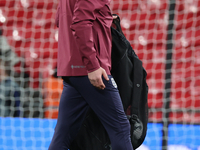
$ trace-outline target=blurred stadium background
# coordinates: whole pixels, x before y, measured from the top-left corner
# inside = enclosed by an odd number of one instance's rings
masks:
[[[149,116],[148,133],[143,145],[137,149],[142,150],[200,150],[200,0],[112,0],[111,5],[112,13],[118,14],[121,18],[121,24],[123,31],[136,53],[143,62],[144,67],[148,72],[147,81],[149,88],[148,102],[149,108]],[[58,0],[0,0],[0,33],[0,54],[1,58],[0,73],[0,150],[46,150],[49,144],[54,131],[58,111],[59,99],[62,89],[62,80],[56,76],[56,67],[57,49],[58,31],[55,26],[54,21]],[[10,84],[2,84],[5,79],[9,78]],[[9,91],[6,99],[2,91]]]

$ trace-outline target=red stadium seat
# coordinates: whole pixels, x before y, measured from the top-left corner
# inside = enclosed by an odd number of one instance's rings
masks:
[[[162,119],[163,116],[163,113],[161,111],[157,111],[156,109],[153,110],[152,108],[152,112],[150,109],[148,116],[148,121],[151,122],[162,122],[163,121],[163,117]]]
[[[54,68],[56,67],[57,51],[57,42],[53,42],[54,41],[50,42],[31,42],[29,47],[28,47],[24,49],[25,51],[24,53],[26,65],[29,66],[34,65],[31,67],[35,68],[44,67],[51,65],[53,69]]]
[[[176,0],[176,10],[180,12],[183,12],[184,10],[184,14],[186,12],[195,12],[200,10],[198,9],[200,6],[200,1],[196,0],[185,1],[181,0]]]
[[[146,69],[148,74],[147,75],[147,83],[149,87],[148,101],[149,107],[157,108],[161,108],[163,104],[162,98],[163,100],[164,85],[164,81],[163,83],[164,77],[164,70],[165,66],[164,63],[148,63],[147,67],[148,69]],[[152,66],[149,68],[148,67],[148,66]],[[145,66],[144,67],[145,69]]]
[[[177,123],[185,123],[194,124],[198,124],[200,121],[200,113],[184,112],[172,112],[174,113],[170,113],[170,122]]]
[[[176,30],[179,30],[185,28],[183,29],[187,29],[191,27],[199,27],[200,25],[200,10],[199,13],[198,11],[196,15],[196,13],[192,13],[192,12],[185,14],[187,13],[176,13],[178,14],[174,17],[176,18],[175,20],[176,26]],[[185,21],[186,20],[188,21]]]
[[[57,42],[32,42],[30,46],[31,47],[26,48],[27,50],[25,52],[25,57],[29,58],[42,59],[56,59],[57,57]]]
[[[111,7],[113,11],[118,10],[116,11],[123,10],[129,10],[133,11],[133,10],[150,11],[163,10],[167,9],[167,2],[169,1],[165,0],[153,0],[155,1],[149,0],[132,0],[134,1],[125,0],[121,1],[117,0],[113,0]]]
[[[34,11],[33,15],[32,24],[36,26],[40,26],[44,28],[51,28],[53,27],[54,29],[55,23],[55,18],[56,8],[54,11],[50,10],[50,11],[42,9],[36,9],[36,11]]]
[[[9,9],[6,7],[2,8],[0,8],[2,12],[2,15],[5,17],[6,21],[2,23],[5,26],[9,26],[18,24],[22,23],[20,24],[27,23],[32,23],[33,13],[35,11],[31,10],[25,9],[17,7],[15,8],[9,8]]]
[[[123,0],[119,2],[119,0],[115,0],[111,1],[111,8],[115,14],[115,11],[123,10],[127,10],[128,9],[134,11],[132,10],[137,10],[138,9],[138,5],[137,1],[135,1]]]
[[[181,108],[179,109],[188,108],[192,109],[194,108],[199,109],[200,107],[199,98],[200,100],[200,82],[198,77],[200,76],[200,63],[199,59],[200,53],[200,31],[197,26],[199,26],[200,22],[199,23],[200,18],[198,19],[200,12],[193,12],[187,8],[185,7],[193,7],[193,6],[187,6],[183,3],[180,1],[178,1],[177,6],[178,11],[180,11],[179,15],[177,18],[177,23],[175,35],[176,42],[174,52],[173,59],[174,57],[173,69],[175,70],[172,75],[172,92],[171,96],[172,100],[171,107],[174,109]],[[175,113],[172,117],[173,119],[175,115],[179,116],[182,120],[184,115],[178,114]],[[193,9],[198,5],[199,7],[200,5],[199,1],[198,4],[196,4]],[[191,5],[195,4],[191,3]],[[184,11],[188,11],[187,13]],[[183,13],[180,12],[184,12],[183,16]]]
[[[138,50],[142,49],[146,50],[150,50],[150,48],[152,52],[155,48],[155,50],[166,49],[165,47],[166,43],[165,38],[166,40],[166,31],[164,30],[158,30],[158,32],[156,32],[153,30],[136,30],[136,29],[132,31],[132,33],[129,31],[125,32],[125,36],[128,38],[131,43],[131,44],[134,48],[134,49]],[[130,33],[132,34],[129,34]]]
[[[185,29],[187,29],[191,27],[199,27],[200,23],[200,1],[193,0],[189,1],[176,0],[176,11],[177,9],[178,13],[176,13],[175,17],[176,23],[175,21],[176,26],[176,30]]]
[[[54,28],[45,29],[45,28],[38,26],[33,26],[30,24],[17,24],[14,26],[5,26],[3,34],[9,39],[7,40],[14,41],[19,41],[26,42],[30,41],[35,42],[51,42],[53,43],[57,41],[56,34],[57,36],[57,29],[54,25]]]
[[[8,0],[10,1],[6,0],[1,0],[0,3],[0,7],[8,7],[6,8],[10,7],[14,7],[16,0]]]
[[[171,106],[173,108],[200,108],[199,97],[200,99],[200,92],[199,94],[200,86],[200,79],[198,78],[200,75],[200,63],[196,64],[193,60],[188,61],[190,62],[181,62],[174,64],[173,65],[173,69],[175,70],[172,75],[172,90],[171,97],[172,101]]]
[[[47,0],[49,1],[45,0],[29,0],[27,1],[19,1],[17,2],[19,6],[26,8],[31,8],[44,9],[42,8],[47,9],[54,9],[55,7],[55,10],[58,4],[58,1],[52,0]]]
[[[139,3],[139,6],[142,11],[153,11],[162,10],[166,10],[168,7],[168,1],[166,0],[138,0],[137,3]]]
[[[1,12],[4,18],[5,16],[5,22],[0,22],[1,27],[2,25],[9,26],[19,24],[31,24],[34,26],[39,26],[45,28],[51,28],[55,26],[55,16],[56,10],[52,11],[53,10],[39,9],[29,9],[18,7],[16,8],[9,8],[11,9],[5,8],[0,8],[0,14]]]
[[[155,30],[166,30],[167,28],[167,15],[164,11],[162,12],[154,13],[156,12],[139,11],[135,11],[137,12],[131,13],[131,14],[125,11],[118,14],[119,15],[121,19],[121,23],[122,29],[129,29],[130,31],[135,30],[150,30],[150,31],[154,29]]]
[[[178,60],[182,60],[181,59],[186,61],[190,61],[194,59],[193,57],[195,56],[197,59],[195,60],[199,60],[198,59],[196,56],[197,52],[199,52],[200,40],[200,30],[197,30],[195,27],[194,30],[191,30],[187,31],[187,30],[183,32],[182,30],[177,30],[175,36],[176,42],[174,54],[174,59],[178,61]]]

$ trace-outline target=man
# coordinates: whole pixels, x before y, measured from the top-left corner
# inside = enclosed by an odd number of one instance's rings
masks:
[[[60,101],[58,118],[53,138],[50,145],[49,150],[68,150],[71,143],[77,134],[89,107],[91,107],[97,115],[107,131],[111,142],[112,150],[133,150],[130,137],[130,127],[129,122],[124,112],[121,100],[114,80],[110,74],[111,64],[111,32],[110,28],[112,23],[112,15],[109,7],[110,3],[110,0],[60,0],[56,17],[56,23],[59,28],[58,53],[58,61],[57,66],[58,76],[62,76],[64,81],[63,82],[64,86]]]

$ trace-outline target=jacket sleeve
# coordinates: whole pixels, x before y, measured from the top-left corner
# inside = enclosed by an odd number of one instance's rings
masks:
[[[56,14],[55,21],[56,26],[59,27],[59,13],[60,7],[60,3],[59,3]]]
[[[96,70],[101,67],[100,66],[100,65],[96,55],[97,54],[96,51],[97,51],[94,46],[94,40],[92,26],[93,28],[93,22],[96,18],[95,13],[101,6],[97,0],[76,0],[76,3],[74,9],[73,15],[73,19],[71,27],[73,34],[76,40],[76,42],[81,53],[83,63],[84,63],[87,69],[88,73]]]

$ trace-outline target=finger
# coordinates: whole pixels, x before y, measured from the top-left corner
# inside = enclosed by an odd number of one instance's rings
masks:
[[[103,90],[105,89],[105,86],[101,86],[100,89]]]
[[[113,19],[117,19],[117,16],[113,15],[113,17],[112,15]]]
[[[103,85],[102,82],[99,80],[101,79],[98,79],[94,80],[90,80],[91,84],[95,87],[99,89],[104,89],[105,87],[104,83]]]
[[[102,74],[104,78],[108,81],[109,79],[107,74],[105,70],[104,70]]]
[[[98,83],[97,87],[98,85],[98,88],[103,89],[105,88],[105,86],[102,80],[102,78],[100,78],[97,83]]]

